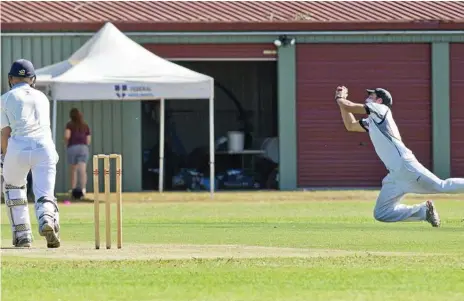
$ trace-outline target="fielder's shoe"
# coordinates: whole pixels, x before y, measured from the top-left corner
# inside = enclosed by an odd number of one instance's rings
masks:
[[[22,236],[18,238],[17,238],[14,244],[15,247],[22,248],[27,248],[31,247],[33,239],[31,234],[26,234]]]
[[[45,237],[47,242],[47,247],[50,248],[58,248],[60,247],[59,226],[60,225],[55,224],[52,220],[47,218],[43,218],[43,220],[40,225],[39,228],[39,233],[40,235]]]
[[[436,209],[435,208],[433,201],[429,200],[427,201],[426,202],[426,221],[427,221],[434,227],[439,227],[441,223],[440,218]]]

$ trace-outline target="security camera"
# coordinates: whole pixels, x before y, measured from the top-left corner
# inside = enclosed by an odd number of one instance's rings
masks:
[[[274,41],[274,45],[277,47],[285,46],[290,45],[295,45],[295,40],[296,39],[287,37],[287,35],[280,35],[279,38]]]
[[[282,44],[282,42],[278,39],[277,38],[274,42],[274,44],[276,47],[280,47]]]

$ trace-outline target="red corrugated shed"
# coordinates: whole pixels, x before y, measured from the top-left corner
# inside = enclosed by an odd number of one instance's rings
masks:
[[[85,30],[97,30],[105,21],[109,21],[126,31],[197,30],[316,30],[395,29],[439,29],[464,28],[464,2],[438,1],[405,1],[401,2],[391,1],[330,1],[324,2],[308,1],[141,1],[98,2],[88,1],[36,1],[32,2],[2,1],[1,10],[2,31]]]
[[[462,100],[462,96],[464,92],[464,43],[450,43],[450,63],[451,99],[450,106],[451,128],[451,177],[462,177],[464,174],[464,134],[463,136],[464,128],[464,103]]]
[[[348,133],[345,128],[338,109],[330,99],[333,89],[340,81],[350,89],[350,98],[360,101],[366,97],[365,87],[381,86],[389,90],[397,101],[393,110],[393,116],[398,125],[402,138],[421,163],[429,169],[432,163],[431,81],[430,69],[431,59],[431,48],[429,43],[381,43],[368,46],[347,43],[338,45],[321,43],[313,44],[297,45],[297,100],[296,105],[298,145],[298,187],[336,186],[341,187],[356,187],[379,186],[387,170],[377,156],[367,133]]]

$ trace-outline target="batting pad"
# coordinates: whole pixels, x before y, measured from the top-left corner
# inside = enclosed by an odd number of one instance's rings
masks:
[[[5,185],[5,203],[9,210],[7,210],[7,214],[12,228],[13,244],[15,244],[16,240],[24,234],[23,232],[31,232],[31,226],[27,198],[27,194],[25,186],[21,187],[16,187],[9,185]]]

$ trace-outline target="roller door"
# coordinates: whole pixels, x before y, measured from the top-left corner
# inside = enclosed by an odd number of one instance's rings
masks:
[[[393,113],[405,143],[425,166],[430,168],[432,162],[431,153],[431,139],[430,44],[307,44],[297,46],[297,109],[298,139],[298,187],[359,187],[380,186],[382,178],[386,175],[387,171],[375,153],[367,133],[348,133],[344,128],[338,107],[333,99],[334,90],[339,84],[349,87],[351,101],[363,102],[366,98],[365,89],[379,87],[388,89],[392,94],[394,101]]]

